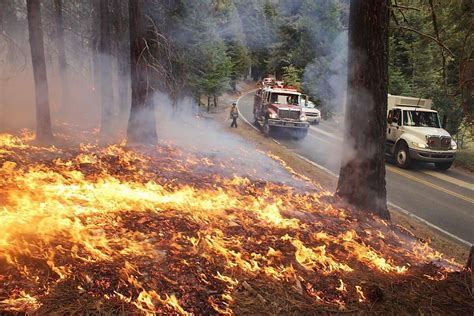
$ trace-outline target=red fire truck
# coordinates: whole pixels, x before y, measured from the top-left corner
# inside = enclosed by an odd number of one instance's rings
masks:
[[[257,90],[254,100],[254,115],[255,123],[261,126],[263,133],[267,136],[277,129],[283,130],[298,139],[304,138],[307,134],[310,125],[307,121],[307,118],[301,106],[302,99],[307,98],[295,89],[290,87],[272,86],[267,86]]]

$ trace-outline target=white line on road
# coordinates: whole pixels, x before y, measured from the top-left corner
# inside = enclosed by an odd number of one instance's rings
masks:
[[[469,242],[443,229],[420,217],[397,205],[391,202],[387,202],[386,204],[392,208],[396,209],[405,214],[422,222],[432,228],[468,246],[472,246],[473,245]],[[311,164],[312,165],[325,171],[329,174],[337,178],[339,176],[334,173],[328,169],[305,157],[300,155],[293,151],[293,153],[301,159]],[[261,132],[243,116],[242,116],[238,108],[239,114],[247,124],[248,124],[256,130]],[[237,103],[239,102],[241,98],[246,95],[244,95],[238,98]]]
[[[297,157],[318,168],[323,170],[332,176],[337,178],[339,176],[328,169],[305,157],[299,154],[295,153]]]
[[[255,126],[248,121],[242,114],[239,109],[238,104],[243,97],[252,92],[256,90],[253,90],[247,93],[242,95],[236,100],[238,113],[240,118],[241,118],[249,125],[254,129],[260,132],[260,130]]]
[[[413,218],[422,222],[432,228],[437,230],[450,237],[470,247],[473,245],[469,242],[445,230],[439,227],[420,217],[412,213],[401,207],[390,202],[386,203],[392,208],[396,209],[401,212]]]

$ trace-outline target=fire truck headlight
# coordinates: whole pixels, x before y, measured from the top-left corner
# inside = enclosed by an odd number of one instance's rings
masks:
[[[455,141],[451,140],[451,148],[452,150],[456,150],[457,149],[457,145]]]
[[[307,121],[307,117],[305,115],[301,115],[303,116],[300,116],[300,121],[304,121],[302,122]]]
[[[278,117],[278,115],[276,113],[272,112],[269,113],[269,118],[273,119],[277,119]]]
[[[428,144],[413,142],[412,141],[412,145],[416,147],[424,149],[429,148]]]

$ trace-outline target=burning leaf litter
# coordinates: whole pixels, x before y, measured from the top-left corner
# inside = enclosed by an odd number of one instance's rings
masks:
[[[472,312],[474,308],[471,294],[467,290],[467,272],[398,227],[347,208],[329,193],[323,191],[286,165],[281,166],[310,189],[303,191],[287,184],[265,181],[260,172],[240,177],[234,162],[184,151],[171,145],[128,148],[123,145],[104,147],[89,144],[60,148],[29,145],[34,136],[26,133],[19,137],[7,134],[0,135],[0,312],[73,313],[100,312],[114,313],[205,314],[290,313],[324,311],[355,311]]]

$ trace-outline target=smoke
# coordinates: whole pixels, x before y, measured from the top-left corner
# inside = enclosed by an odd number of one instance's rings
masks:
[[[318,99],[321,103],[322,111],[331,113],[329,114],[343,113],[346,99],[347,85],[347,67],[348,45],[348,35],[347,31],[342,31],[336,38],[328,49],[330,53],[326,56],[316,59],[305,68],[303,80],[303,84],[310,94]],[[326,117],[330,117],[326,112],[325,115]]]
[[[226,128],[211,119],[199,114],[199,109],[193,98],[189,97],[178,100],[176,112],[175,98],[171,98],[165,93],[157,92],[153,99],[155,106],[154,113],[142,113],[142,118],[146,119],[155,113],[158,138],[160,145],[171,144],[184,150],[205,155],[209,157],[235,162],[236,169],[228,171],[232,174],[244,175],[257,179],[282,182],[297,186],[301,184],[292,177],[276,162],[263,153],[258,152],[254,146],[237,136],[227,133]],[[64,98],[57,60],[57,50],[51,26],[47,24],[48,17],[43,19],[48,76],[50,102],[53,131],[56,135],[71,132],[71,125],[76,129],[97,131],[100,126],[101,110],[101,102],[100,77],[97,77],[97,66],[93,53],[90,48],[92,38],[85,38],[74,30],[88,31],[87,27],[81,28],[72,16],[78,12],[65,15],[66,33],[66,54],[68,66],[68,97]],[[27,62],[25,68],[15,71],[9,82],[1,81],[0,109],[1,109],[0,131],[18,130],[24,128],[35,129],[35,108],[33,79],[27,32],[23,26],[22,31],[17,31],[14,39],[22,49]],[[200,25],[205,33],[218,35],[222,40],[231,38],[236,34],[248,33],[247,44],[252,49],[268,48],[269,42],[274,40],[275,30],[271,29],[271,20],[263,18],[265,13],[252,11],[253,4],[247,7],[241,2],[224,12],[229,23],[204,23]],[[128,77],[122,77],[117,70],[118,64],[115,58],[104,56],[100,58],[96,55],[96,59],[111,58],[114,76],[114,90],[113,111],[106,120],[113,122],[112,128],[116,140],[124,139],[130,108],[130,98],[124,102],[118,82],[129,82]],[[162,27],[169,32],[177,31],[172,38],[179,45],[184,45],[190,40],[189,36],[196,33],[177,27],[172,18],[165,21],[171,23],[165,26],[157,24],[158,29]],[[170,6],[169,11],[179,15],[192,14],[190,8],[202,7],[190,1],[184,1],[184,8]],[[254,23],[263,26],[262,30],[249,30],[244,22],[257,19]],[[191,93],[183,87],[177,94],[186,96]],[[157,22],[163,21],[159,13],[151,10],[149,14],[156,14]],[[19,63],[13,60],[7,62],[16,70]],[[339,79],[327,78],[330,85],[336,85]],[[94,24],[90,17],[84,23]],[[334,66],[341,64],[335,59]],[[48,12],[44,10],[42,14],[47,16]],[[21,24],[26,23],[24,15]],[[98,31],[92,28],[90,34]],[[333,49],[340,53],[340,48]],[[70,6],[69,10],[76,10]]]
[[[228,124],[223,124],[214,117],[201,113],[200,109],[192,98],[185,98],[178,104],[178,108],[176,112],[168,95],[161,93],[156,93],[154,99],[158,138],[159,145],[178,147],[187,152],[203,155],[211,160],[231,162],[234,168],[228,171],[228,176],[244,176],[252,179],[283,183],[297,188],[314,190],[314,187],[309,187],[307,183],[293,177],[276,161],[268,157],[265,153],[258,151],[256,147],[241,137],[227,132]]]

